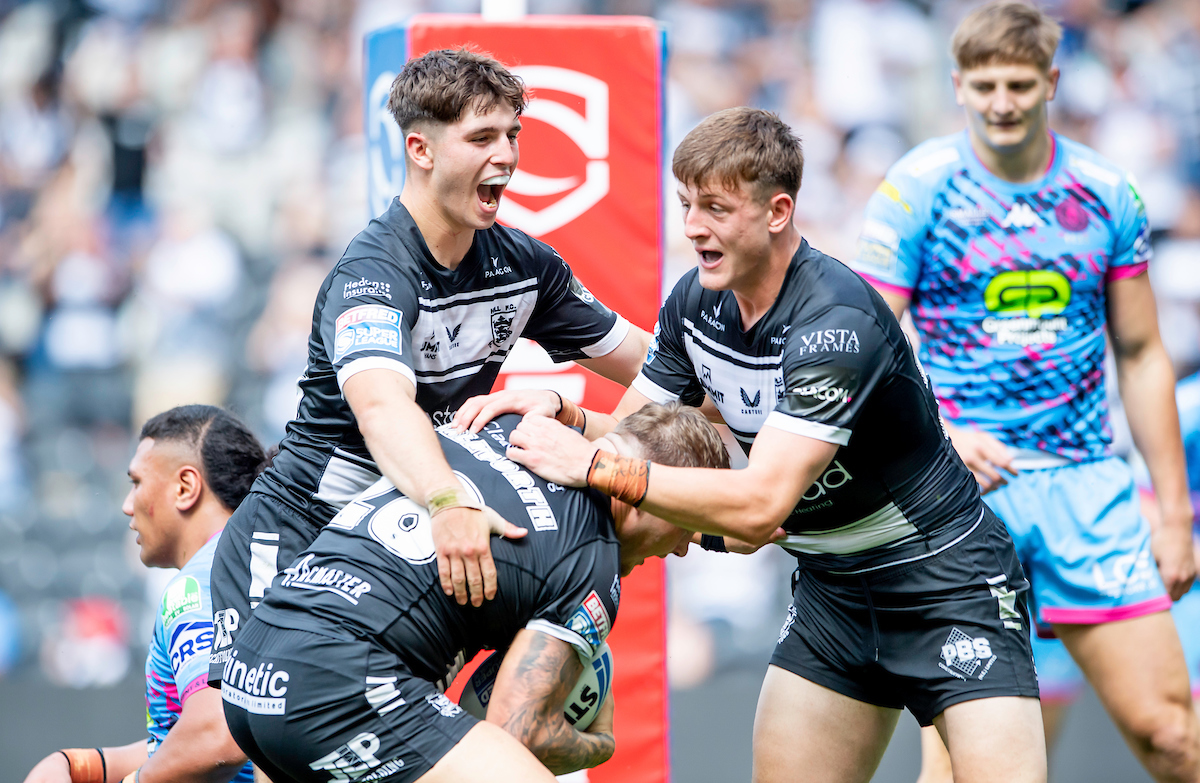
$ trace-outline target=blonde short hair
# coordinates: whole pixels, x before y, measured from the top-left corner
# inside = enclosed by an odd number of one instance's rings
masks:
[[[730,466],[729,455],[717,431],[698,409],[674,402],[664,404],[650,403],[620,421],[614,432],[636,443],[641,457],[663,465],[682,467],[726,468]]]
[[[960,71],[982,66],[998,64],[1033,64],[1045,73],[1049,71],[1062,34],[1061,26],[1035,6],[1020,0],[994,0],[972,11],[958,26],[952,37],[951,52]]]
[[[706,118],[686,136],[676,149],[672,163],[673,175],[686,186],[702,187],[717,184],[734,191],[745,185],[751,194],[764,201],[780,191],[794,198],[800,187],[803,169],[803,158],[800,140],[776,114],[760,109],[739,107],[719,111]]]

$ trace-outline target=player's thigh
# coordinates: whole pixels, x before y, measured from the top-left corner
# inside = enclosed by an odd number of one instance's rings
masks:
[[[1182,646],[1186,665],[1191,685],[1193,701],[1200,705],[1200,584],[1198,584],[1173,605],[1171,612]]]
[[[466,781],[486,781],[490,783],[553,783],[555,777],[527,748],[504,730],[493,724],[482,722],[476,725],[426,773],[418,779],[419,783],[462,783]]]
[[[921,745],[921,766],[917,783],[953,783],[954,779],[950,757],[940,734],[934,725],[922,727],[920,731]]]
[[[798,775],[810,783],[868,781],[876,770],[899,718],[900,710],[867,704],[812,682],[775,665],[770,665],[764,680],[755,717],[753,744],[753,780],[757,783],[796,780]]]
[[[1039,701],[1035,698],[1006,696],[971,700],[952,705],[933,720],[943,737],[949,752],[955,783],[1008,783],[1015,781],[1034,783],[1047,780],[1046,752]]]
[[[1055,629],[1120,728],[1138,733],[1148,724],[1153,725],[1170,707],[1188,707],[1191,702],[1188,674],[1178,634],[1169,612],[1159,612],[1128,619],[1094,625],[1055,624]]]

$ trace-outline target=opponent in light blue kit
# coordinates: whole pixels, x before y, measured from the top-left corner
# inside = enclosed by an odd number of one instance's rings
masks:
[[[966,111],[967,132],[921,144],[898,162],[870,200],[854,267],[875,284],[899,316],[909,307],[921,341],[921,356],[956,448],[988,494],[987,501],[1009,528],[1033,587],[1036,618],[1056,632],[1089,676],[1142,763],[1159,780],[1195,780],[1200,773],[1200,731],[1191,707],[1182,652],[1167,610],[1189,587],[1195,574],[1190,537],[1191,514],[1174,404],[1172,367],[1158,334],[1153,297],[1146,272],[1150,251],[1146,213],[1132,178],[1091,150],[1048,130],[1046,104],[1054,95],[1059,73],[1051,64],[1061,29],[1031,5],[1005,0],[987,4],[966,17],[953,38],[955,96]],[[1159,496],[1162,522],[1153,531],[1141,515],[1130,469],[1111,453],[1104,371],[1106,328],[1112,340],[1121,387],[1135,441],[1142,450]]]
[[[214,553],[220,536],[217,532],[186,564],[165,588],[156,616],[153,635],[146,661],[148,752],[151,757],[179,719],[185,702],[195,693],[208,688],[209,655],[214,641],[213,612],[209,587],[209,577]],[[232,780],[238,783],[253,783],[253,766],[247,762]]]
[[[1058,639],[1035,639],[1033,644],[1043,702],[1053,702],[1056,710],[1072,703],[1084,687],[1085,677]],[[1200,372],[1179,382],[1176,388],[1176,397],[1187,465],[1187,475],[1194,516],[1193,538],[1200,554]],[[1193,701],[1200,701],[1200,583],[1193,583],[1192,589],[1171,607],[1171,613],[1180,636],[1191,685]],[[1143,503],[1143,509],[1152,514],[1156,512],[1149,476],[1136,460],[1134,472]]]
[[[128,469],[131,487],[122,507],[135,534],[144,565],[180,569],[167,586],[160,601],[146,663],[148,736],[122,746],[66,749],[48,754],[27,776],[24,783],[162,783],[185,780],[253,782],[254,770],[226,727],[220,693],[206,684],[210,652],[215,641],[209,572],[221,533],[233,510],[242,502],[266,460],[263,448],[242,422],[218,407],[188,404],[162,413],[145,422]]]

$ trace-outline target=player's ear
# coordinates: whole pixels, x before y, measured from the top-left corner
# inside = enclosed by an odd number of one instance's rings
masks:
[[[1049,82],[1046,99],[1048,101],[1054,100],[1060,75],[1060,69],[1056,66],[1052,66],[1047,73],[1047,77]]]
[[[956,101],[957,105],[964,106],[965,104],[962,94],[962,75],[960,71],[954,68],[951,73],[951,77]]]
[[[768,201],[768,229],[773,234],[778,234],[785,231],[792,223],[795,205],[794,199],[787,193],[780,192],[773,195]]]
[[[427,171],[433,168],[433,157],[428,133],[418,130],[413,130],[405,135],[405,149],[406,155],[411,164]]]
[[[198,469],[190,465],[183,465],[178,470],[176,474],[174,503],[177,510],[184,513],[193,509],[199,501],[203,490],[203,479]]]

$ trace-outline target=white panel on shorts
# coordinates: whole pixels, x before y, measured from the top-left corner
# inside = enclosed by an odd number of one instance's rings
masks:
[[[890,503],[878,511],[846,526],[826,531],[790,535],[777,543],[786,549],[807,554],[825,554],[848,555],[895,542],[918,533],[917,529],[894,503]]]

